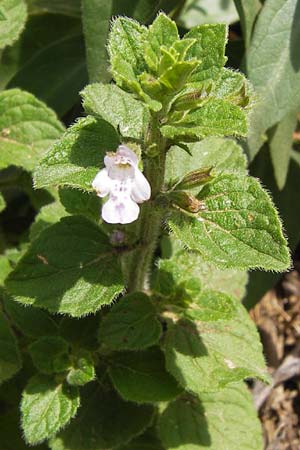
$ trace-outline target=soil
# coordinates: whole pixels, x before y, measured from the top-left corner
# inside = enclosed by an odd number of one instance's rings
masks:
[[[300,262],[295,264],[295,269],[284,276],[275,289],[270,290],[252,310],[251,314],[260,332],[264,348],[265,355],[273,381],[272,385],[268,386],[256,381],[253,387],[254,400],[263,426],[264,444],[264,450],[300,450]]]

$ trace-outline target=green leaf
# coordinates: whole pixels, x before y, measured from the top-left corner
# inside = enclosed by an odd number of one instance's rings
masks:
[[[2,58],[2,73],[0,77],[0,84],[7,84],[11,88],[17,87],[30,92],[51,107],[61,116],[71,109],[75,103],[80,101],[78,93],[88,82],[85,60],[85,53],[81,21],[74,18],[52,14],[40,14],[36,16],[31,16],[22,35],[12,48],[5,49]]]
[[[262,348],[257,331],[247,312],[241,304],[236,303],[237,312],[235,316],[228,320],[221,320],[207,322],[199,321],[195,322],[185,319],[181,319],[174,323],[169,325],[165,343],[166,367],[170,372],[184,388],[197,394],[204,392],[212,392],[224,388],[227,384],[255,377],[265,381],[269,381],[262,352]]]
[[[0,192],[0,212],[1,212],[5,209],[6,205],[5,199],[4,199],[2,194]]]
[[[2,17],[5,19],[0,21],[0,49],[8,45],[12,45],[18,38],[24,27],[26,21],[27,15],[27,10],[26,5],[24,0],[2,0],[1,5]]]
[[[46,308],[51,312],[67,313],[74,317],[78,317],[89,313],[96,312],[102,305],[111,303],[114,299],[123,289],[121,269],[116,256],[112,252],[108,239],[96,225],[81,216],[64,217],[59,223],[44,230],[32,244],[15,269],[9,276],[6,283],[8,289],[20,303]]]
[[[101,209],[101,199],[93,193],[83,191],[76,189],[66,187],[59,189],[59,197],[62,204],[66,212],[72,215],[82,215],[98,223],[99,221],[99,213]]]
[[[99,338],[101,345],[112,350],[139,350],[154,345],[159,339],[162,333],[162,329],[157,317],[156,311],[148,296],[141,292],[130,294],[120,299],[119,303],[115,304],[110,311],[102,320],[100,324]]]
[[[52,185],[68,186],[82,189],[88,191],[92,191],[92,182],[97,173],[104,165],[103,161],[107,151],[114,151],[119,144],[119,136],[113,127],[105,121],[88,116],[87,118],[83,118],[69,128],[60,140],[56,142],[41,162],[34,175],[35,186],[38,188],[46,187]]]
[[[247,58],[247,64],[248,76],[254,87],[259,99],[251,115],[250,126],[250,133],[248,139],[249,155],[252,160],[264,141],[263,136],[266,130],[278,123],[289,111],[297,109],[300,103],[300,92],[298,88],[300,81],[300,56],[299,49],[300,29],[294,25],[300,21],[300,10],[297,0],[270,0],[264,4],[255,26],[253,37]]]
[[[295,130],[297,123],[297,117],[295,111],[292,111],[287,114],[270,132],[270,143],[269,141],[271,157],[273,165],[275,177],[277,184],[279,189],[282,190],[285,184],[288,173],[290,158],[291,151],[293,142],[293,133]]]
[[[261,4],[259,0],[253,0],[250,2],[247,0],[234,0],[236,8],[239,14],[241,24],[245,41],[246,48],[248,48],[250,44],[252,33],[254,23],[258,13],[261,8]]]
[[[198,25],[202,24],[223,23],[230,24],[238,21],[238,17],[237,12],[234,5],[232,1],[225,2],[221,0],[211,0],[208,2],[204,2],[201,0],[188,0],[185,4],[180,15],[178,19],[179,23],[186,28],[189,29]]]
[[[4,302],[5,310],[12,320],[15,326],[25,335],[31,337],[40,337],[46,335],[55,335],[58,331],[58,327],[54,320],[45,312],[41,310],[31,307],[20,305],[9,296],[5,295],[4,298]]]
[[[126,400],[142,403],[151,403],[170,400],[180,394],[181,390],[177,383],[169,373],[165,369],[165,361],[163,353],[158,348],[154,347],[150,349],[142,352],[131,352],[115,353],[110,359],[110,363],[109,374],[116,389],[122,397]]]
[[[82,392],[82,405],[77,416],[68,428],[60,433],[50,441],[50,446],[51,450],[92,450],[106,448],[113,448],[126,443],[131,439],[142,432],[150,425],[153,415],[153,408],[149,405],[137,405],[133,403],[123,401],[114,391],[102,391],[99,385],[91,382]]]
[[[118,447],[117,450],[164,450],[160,441],[156,434],[155,429],[149,428],[151,429],[146,430],[146,432],[140,436],[139,436],[131,441],[126,445]]]
[[[69,351],[69,346],[67,342],[62,338],[58,336],[43,336],[29,346],[28,351],[32,359],[34,364],[38,371],[45,374],[49,374],[62,372],[66,370],[70,366]]]
[[[263,446],[261,432],[261,426],[254,408],[251,396],[244,384],[236,384],[217,393],[207,394],[202,394],[199,399],[189,396],[184,396],[171,403],[165,408],[160,417],[158,427],[160,436],[165,448],[177,450],[203,450],[207,449],[214,450],[260,450]]]
[[[198,41],[187,51],[187,59],[196,58],[201,62],[191,77],[191,81],[197,82],[207,80],[217,80],[222,69],[225,64],[227,59],[225,56],[225,48],[227,40],[227,26],[224,24],[207,24],[203,25],[200,25],[194,28],[183,37],[195,39]]]
[[[184,250],[179,250],[169,259],[160,260],[158,264],[159,271],[158,271],[156,283],[154,287],[164,294],[171,295],[176,284],[184,283],[192,278],[196,278],[200,281],[202,286],[206,289],[213,289],[229,295],[241,300],[244,296],[246,292],[246,286],[248,279],[246,271],[242,271],[231,269],[221,270],[206,262],[198,252],[187,252]]]
[[[21,367],[21,360],[18,347],[17,345],[17,341],[11,330],[7,320],[2,312],[0,311],[0,370],[0,384],[4,381],[12,377]]]
[[[84,350],[80,350],[76,355],[72,355],[73,357],[73,368],[69,372],[67,376],[67,381],[70,385],[81,386],[91,381],[95,378],[95,371],[93,358],[90,352]]]
[[[29,12],[30,15],[45,13],[58,14],[74,17],[80,17],[81,13],[80,6],[80,0],[64,0],[62,3],[61,0],[51,0],[51,3],[47,0],[27,0]]]
[[[37,162],[54,140],[58,138],[64,130],[53,111],[46,107],[46,105],[38,100],[32,95],[17,89],[12,89],[0,93],[0,149],[1,153],[0,162],[0,168],[5,168],[11,165],[20,166],[27,170],[32,170],[35,166]]]
[[[110,79],[110,75],[107,69],[107,59],[106,44],[112,10],[113,2],[112,0],[82,0],[82,17],[86,48],[86,56],[90,82],[103,81],[107,81]]]
[[[213,168],[212,174],[217,175],[224,173],[236,173],[247,174],[247,160],[241,148],[234,140],[215,137],[210,137],[189,145],[189,154],[178,147],[173,146],[167,154],[166,173],[166,181],[171,182],[183,178],[189,172],[202,168],[209,167]]]
[[[163,136],[173,140],[178,139],[184,142],[189,142],[209,136],[246,136],[247,132],[247,120],[245,112],[237,106],[220,99],[212,99],[199,108],[192,110],[181,119],[177,121],[171,121],[167,124],[162,126],[161,129]]]
[[[55,434],[70,421],[71,418],[75,415],[80,403],[79,394],[77,388],[69,386],[65,384],[58,383],[50,377],[41,375],[37,375],[30,379],[23,393],[21,407],[22,418],[21,423],[23,429],[26,442],[32,446],[49,438]]]
[[[30,231],[30,240],[33,240],[37,238],[41,232],[53,224],[59,221],[63,217],[67,216],[68,214],[64,207],[58,200],[48,205],[42,207],[37,215],[36,214],[35,220],[31,226]]]
[[[221,268],[263,268],[267,270],[284,271],[290,266],[290,258],[286,240],[283,235],[281,224],[274,206],[267,192],[263,190],[258,180],[254,178],[235,175],[223,175],[203,187],[198,197],[205,205],[205,210],[193,215],[189,215],[178,212],[173,213],[169,221],[169,226],[179,240],[190,249],[199,251],[204,259],[209,261]]]
[[[123,136],[136,139],[140,139],[144,136],[149,120],[149,112],[141,102],[135,99],[129,94],[112,84],[106,84],[96,83],[88,86],[82,91],[83,103],[84,108],[87,114],[91,114],[103,119],[110,123],[114,128],[118,129]]]

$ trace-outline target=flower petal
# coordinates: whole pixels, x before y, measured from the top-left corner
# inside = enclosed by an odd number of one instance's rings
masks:
[[[138,159],[136,155],[131,149],[124,145],[120,145],[117,150],[117,155],[122,156],[125,158],[127,158],[129,163],[136,167],[138,163]]]
[[[132,199],[137,202],[140,203],[150,199],[151,195],[151,188],[149,182],[138,168],[136,168],[131,194]]]
[[[124,224],[130,223],[134,221],[138,218],[139,212],[139,208],[137,204],[130,199],[119,199],[115,197],[111,197],[102,207],[102,219],[108,223],[117,224],[117,223]]]
[[[92,183],[92,187],[97,191],[97,195],[100,197],[104,197],[109,194],[111,189],[112,183],[112,181],[108,175],[108,172],[106,168],[104,168],[97,174]]]

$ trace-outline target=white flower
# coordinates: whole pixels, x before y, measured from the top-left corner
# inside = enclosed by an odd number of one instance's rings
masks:
[[[102,206],[102,217],[106,222],[116,224],[118,223],[123,224],[130,223],[136,220],[139,214],[139,207],[137,203],[141,203],[149,199],[151,195],[151,189],[147,180],[138,168],[138,159],[134,152],[124,145],[120,145],[115,153],[108,153],[104,159],[105,168],[98,173],[92,183],[93,188],[95,189],[99,197],[104,197],[109,195],[109,200]]]

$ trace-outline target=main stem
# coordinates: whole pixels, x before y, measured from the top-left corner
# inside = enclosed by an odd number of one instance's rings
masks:
[[[138,227],[138,244],[131,257],[129,262],[128,289],[129,292],[144,290],[147,284],[149,274],[161,229],[164,214],[163,210],[155,206],[155,199],[160,192],[164,183],[166,152],[166,141],[162,136],[159,130],[159,116],[153,116],[146,139],[145,145],[146,149],[152,145],[156,145],[157,156],[153,157],[148,157],[145,162],[144,173],[151,186],[151,200],[142,204]]]

